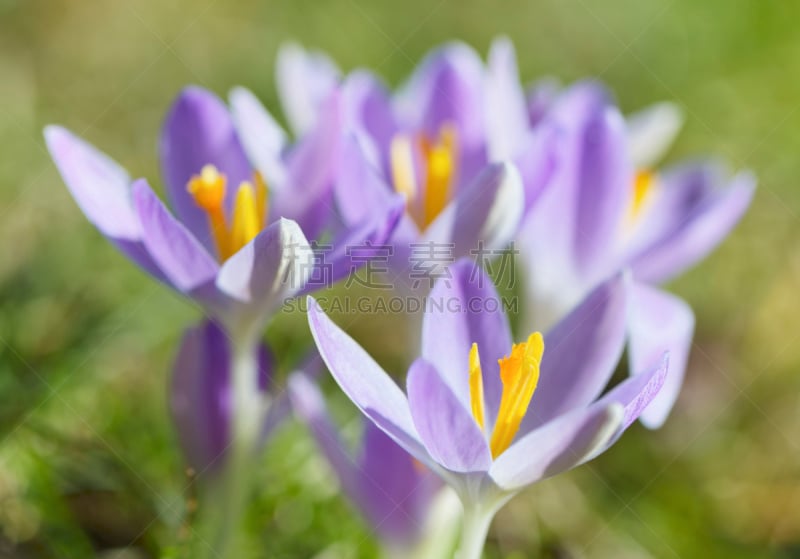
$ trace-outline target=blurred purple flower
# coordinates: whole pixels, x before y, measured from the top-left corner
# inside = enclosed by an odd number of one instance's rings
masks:
[[[288,390],[293,409],[298,417],[308,426],[318,445],[337,476],[346,495],[357,507],[383,542],[393,549],[403,548],[410,554],[424,532],[435,494],[442,487],[438,477],[411,456],[371,422],[367,422],[362,438],[360,451],[355,455],[351,455],[328,413],[322,393],[308,376],[297,372],[290,378]]]
[[[454,258],[468,255],[479,246],[491,250],[504,247],[513,236],[522,214],[524,195],[520,175],[513,162],[489,163],[484,122],[484,66],[475,51],[463,43],[450,43],[431,53],[419,66],[404,86],[393,95],[378,77],[365,70],[358,70],[344,77],[341,87],[345,126],[351,134],[343,145],[344,163],[334,187],[338,207],[345,223],[357,223],[401,194],[406,202],[406,212],[393,238],[396,252],[395,266],[407,266],[409,244],[429,242],[451,244]],[[320,118],[323,92],[335,90],[342,79],[334,64],[321,53],[303,51],[298,45],[288,45],[279,52],[277,82],[288,86],[279,88],[286,114],[293,114],[296,128],[301,131]],[[270,135],[265,129],[261,136]]]
[[[173,216],[142,178],[132,182],[124,168],[62,127],[50,126],[44,130],[49,150],[71,193],[85,214],[120,250],[149,273],[200,303],[229,329],[253,327],[291,295],[303,289],[320,263],[306,237],[315,239],[327,231],[332,222],[331,188],[340,162],[341,110],[338,92],[333,91],[326,100],[317,126],[294,146],[288,146],[283,135],[256,147],[259,159],[269,159],[262,174],[248,160],[228,109],[215,95],[198,87],[188,87],[178,96],[166,119],[160,143],[161,160],[168,193],[177,216]],[[384,209],[338,233],[335,246],[369,242],[379,245],[390,236],[402,209],[388,204]],[[334,250],[326,264],[333,271],[329,283],[343,277],[351,267],[344,250]]]
[[[357,343],[335,325],[313,301],[309,300],[309,322],[320,354],[340,387],[372,422],[455,489],[465,508],[465,538],[473,538],[462,545],[471,549],[481,545],[492,516],[508,499],[529,484],[577,466],[608,449],[656,396],[666,378],[667,358],[663,356],[601,396],[615,368],[625,343],[627,293],[624,277],[616,277],[600,285],[582,303],[544,337],[535,332],[524,343],[512,345],[510,329],[502,308],[489,313],[490,305],[476,305],[476,301],[500,300],[490,280],[464,259],[452,267],[453,283],[438,282],[429,298],[450,301],[448,305],[430,308],[423,318],[421,356],[410,366],[405,394]],[[450,311],[455,300],[460,311]]]
[[[525,316],[527,327],[545,328],[564,315],[598,283],[626,268],[632,271],[629,327],[631,372],[665,350],[670,350],[670,377],[658,399],[641,417],[646,426],[657,427],[664,422],[681,388],[695,324],[691,309],[680,299],[651,286],[672,279],[707,255],[730,231],[746,211],[754,192],[755,178],[747,171],[730,178],[721,165],[709,162],[685,163],[658,173],[652,168],[679,131],[683,117],[677,108],[667,103],[657,104],[625,121],[602,85],[585,81],[560,92],[551,81],[540,82],[526,97],[520,85],[513,47],[508,39],[498,39],[491,48],[488,89],[506,102],[492,104],[489,142],[497,156],[517,160],[540,159],[523,140],[532,135],[549,138],[552,160],[539,169],[548,176],[534,201],[526,200],[526,213],[515,243],[525,264],[528,311]]]
[[[213,475],[225,466],[225,457],[231,442],[233,399],[231,363],[231,344],[223,329],[211,321],[206,321],[185,331],[174,366],[170,394],[170,409],[177,428],[180,443],[186,457],[186,461],[201,478]],[[266,396],[271,393],[276,399],[272,402],[264,419],[260,441],[262,443],[289,410],[286,394],[275,395],[272,378],[274,363],[272,355],[263,344],[258,350],[258,392],[266,407]]]

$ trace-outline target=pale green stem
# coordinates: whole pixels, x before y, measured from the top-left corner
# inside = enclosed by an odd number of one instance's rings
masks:
[[[482,554],[489,528],[493,519],[497,508],[493,507],[467,506],[465,503],[460,546],[455,559],[480,559]]]
[[[257,337],[247,335],[232,339],[230,371],[232,380],[231,433],[230,444],[226,451],[223,468],[219,478],[213,481],[206,494],[201,512],[202,528],[196,550],[199,556],[211,559],[226,558],[232,556],[237,545],[249,493],[255,449],[259,438],[265,406],[258,390]]]

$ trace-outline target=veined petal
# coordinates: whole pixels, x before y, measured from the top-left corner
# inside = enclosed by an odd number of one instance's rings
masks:
[[[472,251],[483,249],[492,250],[504,247],[515,235],[521,219],[524,205],[524,194],[521,178],[515,166],[510,163],[490,164],[465,188],[458,193],[456,197],[424,232],[423,241],[450,242],[455,244],[454,257],[469,256]]]
[[[511,491],[520,489],[539,480],[555,475],[579,465],[598,453],[599,449],[603,449],[619,430],[624,417],[623,407],[617,403],[604,406],[596,406],[576,409],[530,432],[515,442],[504,452],[497,457],[489,473],[493,480],[503,489]]]
[[[266,181],[270,189],[279,189],[284,185],[286,172],[282,158],[283,152],[287,145],[287,137],[285,132],[251,91],[242,87],[237,87],[232,90],[229,96],[232,117],[242,145],[255,169],[259,171]]]
[[[241,182],[251,180],[252,169],[236,134],[231,117],[225,104],[214,94],[198,86],[191,86],[184,89],[173,104],[163,126],[160,147],[162,170],[167,186],[169,197],[177,215],[190,231],[210,250],[214,250],[206,213],[199,208],[194,198],[187,190],[187,185],[191,178],[199,173],[204,166],[213,165],[222,174],[226,176],[228,187],[225,199],[226,210],[230,213],[238,186]]]
[[[530,126],[528,120],[525,96],[520,82],[515,51],[513,44],[508,37],[497,37],[492,43],[488,59],[488,69],[486,77],[486,129],[489,157],[491,161],[509,160],[518,156],[524,145]]]
[[[492,281],[475,262],[463,258],[449,268],[452,278],[438,280],[429,296],[432,306],[423,317],[421,356],[434,365],[442,378],[465,409],[470,410],[469,370],[469,352],[473,343],[477,343],[482,373],[486,410],[485,417],[487,433],[491,433],[500,404],[503,388],[500,376],[498,360],[511,350],[512,340],[509,324]],[[487,306],[485,301],[494,301],[497,305]],[[451,312],[454,307],[465,312]]]
[[[525,434],[550,420],[575,408],[585,407],[598,397],[609,381],[619,361],[625,344],[627,299],[626,281],[623,277],[617,276],[598,287],[591,293],[565,318],[545,335],[545,347],[538,387],[532,399],[520,431]]]
[[[756,183],[755,177],[749,172],[738,173],[724,188],[720,186],[723,171],[714,165],[699,165],[687,167],[664,177],[663,191],[669,194],[669,198],[654,199],[650,212],[641,219],[662,221],[652,226],[659,232],[632,260],[632,266],[636,277],[644,281],[657,283],[666,281],[678,275],[705,257],[718,245],[740,220],[749,206],[755,191]]]
[[[170,283],[184,293],[200,287],[213,279],[219,270],[215,260],[185,226],[172,216],[144,179],[140,179],[133,183],[133,194],[135,209],[142,227],[142,241],[149,254]]]
[[[328,318],[313,298],[309,296],[308,303],[309,324],[318,349],[329,370],[343,391],[366,416],[408,452],[424,463],[435,468],[437,463],[429,456],[414,425],[406,396],[382,368],[359,345]]]
[[[447,469],[459,473],[488,471],[493,460],[485,436],[469,410],[442,379],[434,366],[423,359],[417,359],[412,365],[408,373],[407,384],[408,400],[414,424],[428,452],[434,460]],[[443,353],[449,353],[449,348],[444,347],[439,349]]]
[[[653,168],[661,159],[673,143],[684,123],[684,116],[680,107],[673,103],[661,102],[650,106],[630,115],[626,119],[629,152],[634,168],[641,169]]]
[[[260,315],[270,312],[282,303],[284,298],[293,295],[304,287],[313,266],[313,251],[297,223],[286,219],[280,219],[264,229],[261,233],[224,263],[217,276],[216,285],[219,290],[236,301],[247,305],[251,314]]]
[[[291,128],[297,137],[301,137],[315,126],[320,107],[331,92],[337,85],[340,73],[334,62],[321,51],[305,50],[297,43],[284,43],[278,51],[276,66],[276,82],[283,109]]]
[[[44,134],[49,152],[73,197],[89,220],[104,234],[114,239],[129,240],[140,240],[140,225],[132,205],[130,189],[131,179],[124,169],[109,157],[61,126],[51,126],[45,128]]]
[[[688,304],[681,299],[664,291],[643,284],[632,282],[629,288],[628,311],[629,367],[632,374],[644,372],[666,352],[669,352],[669,373],[658,395],[644,411],[641,416],[642,423],[651,428],[660,427],[666,419],[679,394],[683,381],[691,347],[694,328],[694,316]]]

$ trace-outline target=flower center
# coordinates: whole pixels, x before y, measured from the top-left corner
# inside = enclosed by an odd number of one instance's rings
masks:
[[[439,130],[438,138],[432,139],[422,133],[415,139],[407,134],[398,134],[393,138],[390,149],[390,159],[392,178],[395,190],[406,197],[408,212],[422,230],[426,229],[441,212],[451,198],[457,164],[457,138],[455,126],[445,123]]]
[[[267,186],[260,174],[255,172],[253,182],[243,181],[237,189],[232,218],[229,225],[225,213],[224,204],[227,180],[225,174],[220,174],[215,165],[204,165],[199,175],[193,175],[187,185],[187,190],[193,197],[195,202],[207,215],[211,231],[220,261],[224,261],[257,236],[264,227],[267,214]]]
[[[498,413],[490,439],[490,448],[494,459],[501,454],[510,446],[528,409],[529,404],[538,384],[541,360],[544,350],[544,343],[541,333],[535,332],[528,337],[527,342],[513,345],[510,354],[498,361],[503,389]],[[477,344],[472,343],[469,356],[469,377],[471,412],[482,431],[485,427],[485,415],[482,374]]]

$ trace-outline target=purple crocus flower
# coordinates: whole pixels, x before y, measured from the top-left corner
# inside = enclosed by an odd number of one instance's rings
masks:
[[[441,488],[441,482],[430,470],[417,461],[372,423],[367,421],[361,440],[360,449],[355,453],[350,453],[328,413],[323,395],[311,378],[303,373],[296,373],[289,378],[288,389],[293,411],[309,428],[323,454],[330,464],[348,498],[353,502],[386,547],[398,556],[413,556],[432,521],[431,512],[434,499]]]
[[[175,422],[180,443],[188,465],[193,468],[197,476],[203,478],[216,475],[224,467],[228,448],[231,443],[231,433],[233,410],[231,360],[231,344],[224,330],[212,321],[207,320],[196,326],[188,329],[184,334],[174,366],[170,394],[170,409]],[[258,351],[258,393],[266,406],[269,393],[274,393],[273,380],[274,360],[270,351],[263,344]],[[282,392],[270,405],[262,428],[261,439],[262,443],[289,410],[287,397]]]
[[[624,277],[616,277],[600,285],[578,307],[546,334],[532,333],[525,342],[513,345],[505,313],[498,305],[499,298],[489,278],[464,259],[452,267],[453,282],[438,281],[430,295],[422,329],[422,352],[408,371],[405,393],[356,342],[334,324],[313,300],[309,301],[309,323],[321,356],[342,390],[373,423],[450,485],[461,498],[465,515],[461,558],[479,557],[488,526],[496,510],[527,485],[577,466],[609,448],[657,395],[667,375],[666,355],[602,395],[625,343],[627,293]]]
[[[185,404],[174,409],[189,462],[202,469],[210,466],[225,447],[224,466],[208,488],[214,507],[207,507],[208,544],[196,553],[226,556],[246,500],[252,455],[262,440],[270,402],[261,389],[258,336],[264,323],[289,295],[327,285],[347,274],[352,267],[346,246],[358,243],[381,244],[391,235],[403,207],[390,204],[360,222],[337,228],[332,219],[332,186],[340,162],[342,113],[339,92],[333,91],[326,97],[316,125],[292,147],[281,137],[269,137],[262,146],[249,145],[261,165],[249,161],[229,110],[214,94],[195,86],[183,89],[167,115],[159,145],[167,191],[176,215],[171,213],[142,178],[132,182],[126,171],[110,158],[62,127],[50,126],[45,131],[48,148],[71,193],[91,222],[131,259],[157,278],[199,303],[225,331],[227,343],[212,326],[188,334],[177,367],[174,399]],[[320,258],[306,238],[316,239],[331,232],[334,236],[334,251]],[[229,360],[220,370],[222,356]],[[312,284],[315,275],[323,280]]]
[[[720,164],[708,162],[684,163],[657,173],[652,168],[679,130],[682,116],[672,104],[658,104],[625,121],[604,88],[595,82],[582,82],[558,94],[550,82],[533,89],[527,100],[520,86],[512,43],[501,38],[491,47],[489,87],[504,103],[494,103],[490,118],[490,141],[498,157],[541,161],[540,154],[531,152],[523,139],[534,133],[551,138],[552,159],[537,168],[548,177],[535,203],[528,205],[516,242],[525,266],[528,304],[527,326],[544,328],[560,318],[600,282],[623,269],[630,269],[633,277],[629,319],[630,367],[633,372],[667,348],[671,354],[671,372],[667,386],[641,418],[646,425],[656,427],[663,423],[680,391],[692,338],[695,317],[684,301],[653,286],[675,277],[707,255],[728,234],[748,208],[756,184],[748,171],[730,177]]]
[[[344,146],[344,164],[334,189],[338,207],[345,223],[357,223],[392,201],[397,193],[406,200],[406,212],[393,238],[396,267],[408,266],[409,246],[429,243],[452,245],[450,256],[457,258],[480,249],[492,250],[504,247],[514,234],[522,214],[524,194],[519,171],[511,162],[489,164],[483,120],[485,99],[483,65],[477,54],[465,44],[453,42],[431,53],[420,65],[404,86],[393,95],[377,76],[365,70],[355,71],[344,78],[341,87],[346,127],[352,134]],[[333,63],[318,53],[306,53],[298,46],[292,45],[280,50],[277,81],[296,86],[280,88],[286,113],[295,114],[295,122],[314,122],[325,88],[333,90],[341,79]]]
[[[215,95],[198,87],[188,87],[178,96],[167,117],[159,146],[166,187],[177,216],[170,213],[143,178],[132,182],[126,171],[104,154],[60,126],[50,126],[44,131],[49,149],[71,193],[91,222],[132,260],[159,279],[201,304],[229,330],[258,329],[258,325],[289,296],[305,287],[319,262],[307,240],[321,236],[331,223],[331,188],[340,160],[341,115],[339,96],[334,90],[329,97],[316,127],[291,149],[282,138],[260,146],[259,157],[270,159],[262,174],[248,160],[228,109]],[[325,265],[329,283],[344,276],[351,266],[343,246],[357,242],[381,243],[390,235],[401,210],[389,204],[384,214],[379,212],[339,233],[334,251]]]

